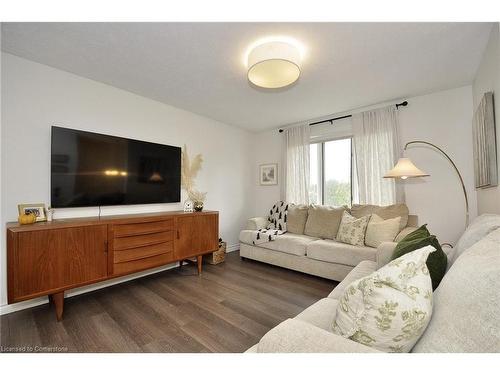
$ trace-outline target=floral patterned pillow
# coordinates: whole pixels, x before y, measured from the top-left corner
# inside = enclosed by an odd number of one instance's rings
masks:
[[[358,219],[354,217],[350,214],[344,210],[340,225],[337,234],[336,239],[341,242],[350,244],[358,246],[364,246],[365,234],[368,223],[370,219],[370,215],[364,216]]]
[[[431,246],[426,246],[394,260],[370,275],[351,283],[346,289],[340,300],[332,330],[342,336],[385,352],[409,352],[426,329],[432,314],[432,284],[426,264],[427,256],[436,249]]]

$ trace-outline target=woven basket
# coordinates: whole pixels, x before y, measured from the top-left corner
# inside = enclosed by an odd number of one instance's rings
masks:
[[[210,264],[218,264],[224,262],[226,253],[226,242],[221,242],[219,245],[219,249],[216,251],[210,254],[204,255],[204,260]]]

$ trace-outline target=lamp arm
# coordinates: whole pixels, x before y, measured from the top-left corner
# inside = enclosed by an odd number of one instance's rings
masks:
[[[432,147],[439,151],[440,153],[446,157],[453,167],[458,176],[460,180],[465,200],[466,212],[466,227],[468,226],[469,222],[469,206],[468,197],[464,182],[462,176],[453,160],[448,156],[446,152],[439,147],[429,142],[425,141],[415,140],[416,141],[411,141],[406,143],[404,147],[405,152],[410,144],[424,144]]]

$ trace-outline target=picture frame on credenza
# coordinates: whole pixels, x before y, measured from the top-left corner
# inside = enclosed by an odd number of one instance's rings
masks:
[[[45,204],[43,203],[34,203],[32,204],[20,204],[18,205],[18,209],[19,215],[26,214],[34,214],[36,218],[36,222],[40,222],[47,221],[47,218],[45,208]]]

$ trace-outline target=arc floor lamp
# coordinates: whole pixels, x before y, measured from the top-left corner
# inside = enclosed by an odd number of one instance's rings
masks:
[[[387,172],[384,178],[399,178],[403,179],[418,177],[425,177],[430,175],[417,168],[409,158],[400,158],[394,168]],[[469,223],[469,206],[467,193],[462,176],[453,160],[439,147],[427,141],[414,140],[405,144],[404,151],[406,151],[409,145],[416,144],[424,144],[432,147],[446,157],[453,167],[459,178],[463,192],[465,201],[466,221],[466,228]]]

